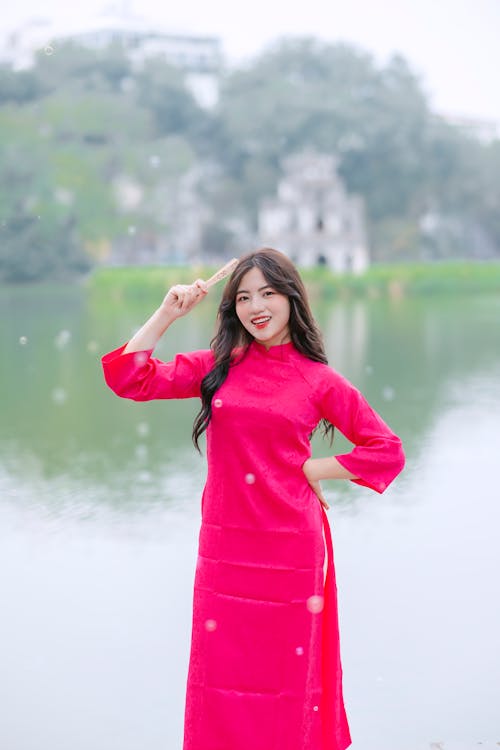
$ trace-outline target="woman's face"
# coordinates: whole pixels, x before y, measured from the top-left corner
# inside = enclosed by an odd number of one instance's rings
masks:
[[[290,304],[287,296],[277,292],[266,280],[261,270],[255,266],[242,277],[238,288],[235,301],[236,313],[243,327],[253,336],[255,340],[264,345],[267,349],[272,346],[290,342],[289,318],[290,314]]]

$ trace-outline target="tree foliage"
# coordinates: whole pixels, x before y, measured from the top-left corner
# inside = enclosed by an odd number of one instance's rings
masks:
[[[0,67],[0,280],[28,280],[83,271],[115,247],[146,237],[168,235],[171,213],[165,207],[183,176],[197,168],[200,200],[209,208],[209,220],[202,235],[209,251],[230,247],[234,225],[255,228],[259,201],[274,193],[285,157],[307,148],[338,155],[340,172],[349,189],[364,196],[375,258],[391,260],[475,255],[498,253],[500,245],[500,142],[486,145],[440,119],[431,111],[420,81],[400,55],[380,66],[363,50],[308,38],[278,41],[244,67],[226,70],[221,74],[219,104],[212,110],[202,109],[190,91],[182,72],[158,57],[136,64],[119,44],[95,51],[70,43],[55,45],[52,55],[39,52],[31,69],[18,71],[5,64]]]

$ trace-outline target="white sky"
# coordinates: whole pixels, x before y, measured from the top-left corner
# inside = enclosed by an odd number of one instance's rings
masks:
[[[361,0],[303,0],[294,7],[293,0],[251,0],[245,3],[232,0],[123,0],[114,5],[127,8],[164,31],[216,35],[221,38],[227,58],[236,61],[259,52],[266,43],[282,35],[313,35],[329,41],[347,41],[374,53],[382,61],[395,51],[402,53],[420,76],[434,108],[443,114],[475,117],[500,121],[500,0]],[[30,0],[17,0],[2,7],[2,29],[11,29],[35,17],[53,19],[61,29],[79,22],[79,11],[68,9],[68,0],[44,0],[43,4]],[[85,17],[94,16],[111,4],[101,0],[85,0]],[[81,28],[87,27],[82,15]]]

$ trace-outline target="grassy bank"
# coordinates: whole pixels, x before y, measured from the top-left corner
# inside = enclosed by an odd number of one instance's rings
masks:
[[[328,298],[356,296],[383,297],[402,297],[411,295],[500,291],[500,262],[454,262],[407,264],[375,265],[362,275],[344,274],[335,274],[323,267],[302,270],[303,277],[312,296],[320,295]],[[87,282],[90,290],[98,295],[113,299],[138,298],[162,295],[174,283],[189,283],[197,277],[206,278],[216,269],[212,267],[165,267],[135,267],[101,268],[95,270]]]

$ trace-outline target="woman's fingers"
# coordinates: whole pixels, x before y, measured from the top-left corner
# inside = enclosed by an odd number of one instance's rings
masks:
[[[202,279],[197,279],[192,286],[196,286],[197,287],[201,290],[203,294],[207,294],[208,292],[208,287],[206,282]]]
[[[303,463],[302,468],[303,471],[309,484],[317,496],[320,501],[322,505],[325,509],[329,509],[329,506],[324,496],[319,480],[311,478],[313,474],[314,468],[314,459],[310,458]]]
[[[308,481],[311,487],[317,496],[320,502],[325,509],[329,509],[329,506],[323,494],[321,486],[319,480]]]
[[[170,289],[165,298],[164,304],[173,308],[178,315],[183,315],[190,311],[207,293],[205,282],[199,278],[193,284],[187,285],[175,285]]]
[[[198,279],[192,284],[186,287],[185,300],[183,305],[183,309],[186,313],[195,306],[207,293],[205,282],[201,279]]]
[[[170,288],[165,298],[165,304],[170,306],[175,309],[178,310],[182,309],[182,305],[184,301],[185,295],[184,289],[182,285],[176,285]]]

